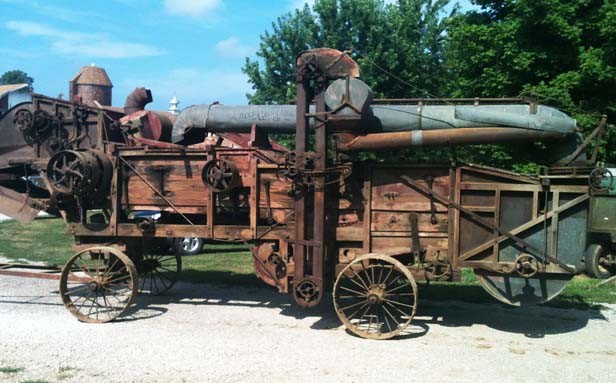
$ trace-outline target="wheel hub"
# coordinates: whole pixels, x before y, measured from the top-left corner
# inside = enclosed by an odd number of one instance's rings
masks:
[[[373,304],[379,304],[383,302],[385,298],[385,290],[380,286],[374,286],[369,289],[368,293],[367,298],[368,303]]]
[[[143,268],[145,272],[149,272],[158,269],[161,265],[159,261],[157,259],[153,258],[148,258],[143,260]]]
[[[88,287],[91,292],[95,292],[99,290],[100,288],[100,284],[98,281],[94,280],[88,283]]]

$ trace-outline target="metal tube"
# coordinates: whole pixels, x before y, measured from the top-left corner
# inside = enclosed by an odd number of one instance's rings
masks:
[[[502,127],[517,128],[537,133],[538,138],[544,132],[573,133],[576,129],[576,121],[565,114],[553,108],[541,105],[537,106],[536,112],[532,111],[530,105],[518,104],[476,105],[418,105],[372,104],[352,131],[358,134],[411,131],[416,130],[434,130],[467,128]],[[208,132],[249,132],[252,125],[256,124],[261,131],[295,134],[296,115],[296,107],[292,105],[259,105],[237,106],[215,105],[198,105],[186,108],[176,119],[173,129],[172,142],[181,142],[186,132],[193,130],[203,130],[202,137]],[[314,107],[310,107],[310,113],[314,113]],[[314,129],[311,118],[310,129]]]
[[[447,129],[439,130],[419,130],[403,132],[378,133],[355,137],[346,142],[338,142],[338,149],[342,151],[367,151],[397,149],[412,147],[443,146],[454,145],[485,144],[507,143],[517,141],[528,141],[548,139],[557,139],[566,138],[566,134],[551,132],[532,131],[527,129],[492,127]]]

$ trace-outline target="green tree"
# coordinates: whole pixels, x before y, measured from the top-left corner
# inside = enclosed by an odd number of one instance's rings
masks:
[[[248,97],[251,103],[285,103],[293,99],[295,94],[294,61],[301,51],[318,47],[329,47],[351,51],[351,55],[359,64],[362,71],[362,80],[371,86],[377,97],[421,97],[431,94],[438,94],[445,85],[445,69],[442,58],[446,24],[443,10],[450,0],[401,0],[396,4],[386,4],[381,0],[317,0],[312,8],[307,5],[303,8],[279,17],[272,25],[272,30],[263,33],[256,59],[247,58],[243,70],[248,76],[254,90]],[[391,76],[380,68],[396,75]]]
[[[21,70],[11,70],[4,73],[0,78],[0,85],[15,84],[19,84],[24,83],[28,84],[28,88],[31,92],[33,90],[33,86],[34,79]]]
[[[589,133],[597,124],[600,114],[608,114],[608,121],[616,117],[616,1],[542,0],[474,0],[475,4],[481,6],[480,10],[458,15],[450,19],[445,55],[450,79],[448,90],[453,96],[468,97],[484,96],[495,97],[530,95],[538,97],[541,102],[559,107],[576,118],[582,131]],[[510,166],[518,170],[529,170],[533,160],[541,160],[541,155],[528,161],[531,150],[526,146],[515,149],[491,146],[481,148],[490,152],[487,158],[498,161],[493,165]],[[602,158],[612,162],[616,161],[616,135],[612,128],[605,139]],[[536,144],[537,153],[547,153],[542,144]]]

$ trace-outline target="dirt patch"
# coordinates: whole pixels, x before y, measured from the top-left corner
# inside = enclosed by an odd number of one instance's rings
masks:
[[[0,382],[20,382],[28,380],[42,380],[52,382],[201,382],[205,380],[220,382],[264,382],[279,381],[360,382],[447,381],[466,382],[489,381],[578,382],[581,376],[590,381],[616,381],[616,326],[616,306],[610,305],[601,311],[537,307],[514,309],[497,304],[476,304],[457,302],[443,301],[421,302],[416,318],[404,336],[388,341],[370,341],[351,336],[341,326],[328,299],[317,309],[303,310],[293,305],[290,296],[278,294],[267,288],[261,289],[201,284],[180,284],[164,297],[138,297],[137,304],[128,316],[117,322],[100,325],[80,323],[72,317],[59,301],[57,281],[24,279],[0,276],[0,367],[24,369],[0,375]]]

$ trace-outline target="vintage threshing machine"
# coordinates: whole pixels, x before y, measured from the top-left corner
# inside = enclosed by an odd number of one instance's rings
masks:
[[[37,96],[32,104],[15,107],[6,117],[24,136],[22,147],[35,153],[26,158],[13,157],[3,170],[2,204],[4,212],[24,219],[42,209],[62,214],[79,250],[60,272],[60,294],[67,308],[83,322],[106,322],[121,316],[139,292],[162,293],[179,279],[181,256],[151,253],[148,243],[159,237],[194,237],[252,244],[254,268],[259,278],[291,296],[300,307],[316,307],[330,290],[337,315],[348,329],[361,337],[383,339],[398,335],[412,321],[418,302],[417,280],[450,281],[459,277],[460,268],[472,268],[486,291],[501,302],[516,306],[546,302],[559,294],[576,274],[588,271],[599,278],[612,273],[616,227],[615,192],[612,171],[596,166],[597,152],[586,158],[585,146],[606,129],[605,117],[591,137],[580,143],[575,120],[553,108],[518,99],[373,100],[371,89],[359,80],[359,67],[347,54],[324,48],[303,52],[297,59],[297,97],[295,105],[228,106],[216,104],[187,107],[177,118],[136,109],[92,108]],[[487,143],[531,142],[538,140],[548,142],[556,163],[541,176],[529,176],[487,167],[467,164],[429,165],[352,160],[354,152]],[[295,134],[295,150],[287,150],[268,137],[272,134]],[[159,220],[133,218],[134,211],[160,210]],[[36,188],[29,180],[38,174],[44,186]]]

